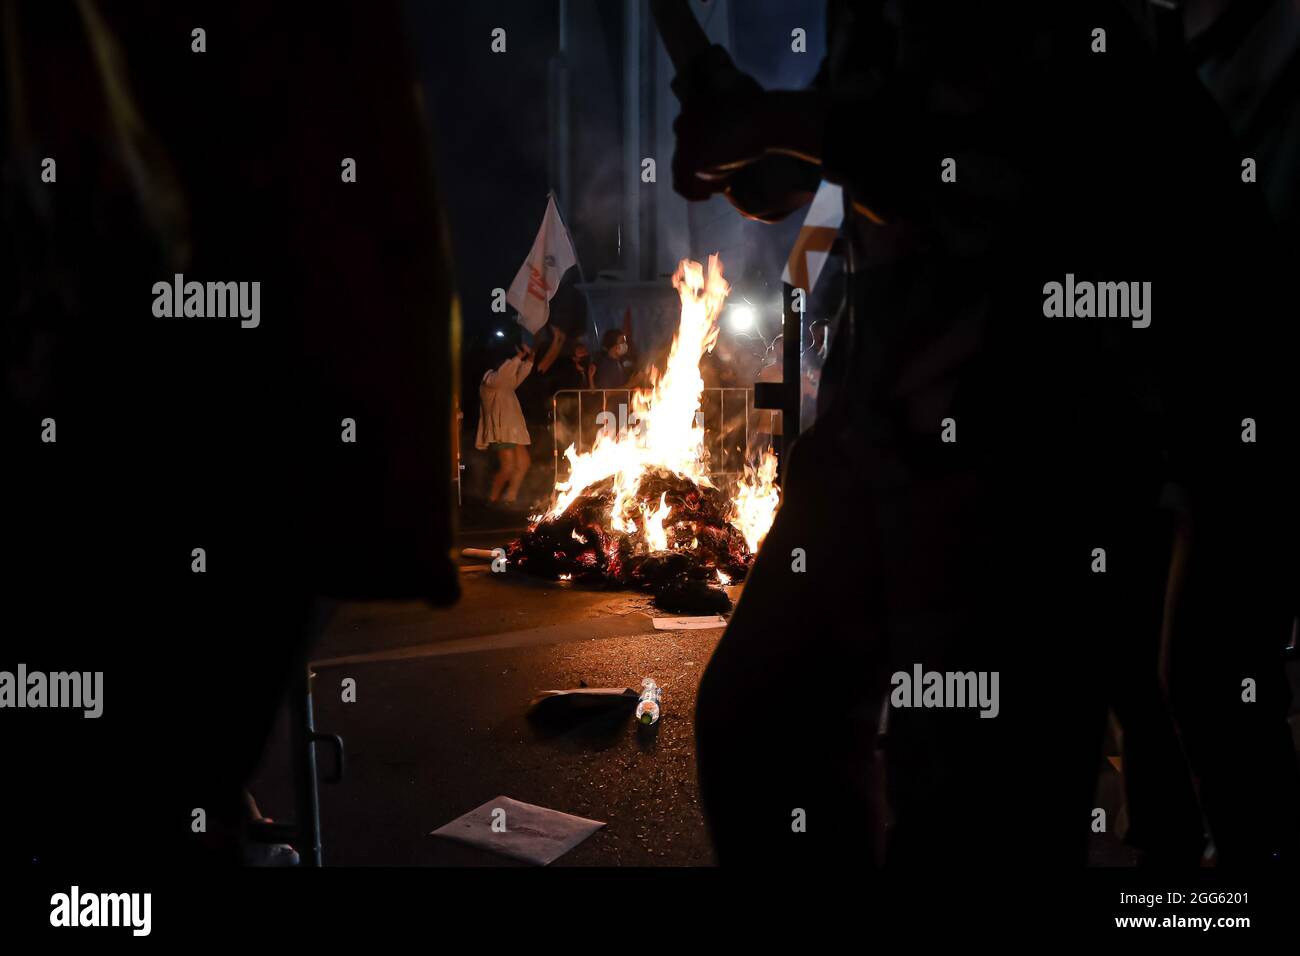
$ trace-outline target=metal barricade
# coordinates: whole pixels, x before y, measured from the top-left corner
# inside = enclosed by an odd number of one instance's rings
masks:
[[[590,451],[605,424],[619,431],[635,418],[632,401],[634,389],[568,389],[555,392],[552,401],[552,431],[556,482],[567,480],[570,468],[564,452],[572,444],[578,454]],[[704,446],[707,453],[705,473],[720,484],[743,473],[749,441],[750,423],[753,413],[753,388],[704,388],[697,418],[704,430]],[[598,418],[607,411],[611,417]]]

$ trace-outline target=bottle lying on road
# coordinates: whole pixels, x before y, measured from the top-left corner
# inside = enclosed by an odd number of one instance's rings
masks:
[[[660,718],[662,695],[662,688],[649,677],[642,680],[642,690],[635,713],[637,720],[641,723],[647,725],[654,724]]]

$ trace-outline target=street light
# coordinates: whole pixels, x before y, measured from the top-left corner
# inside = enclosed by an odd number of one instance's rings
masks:
[[[756,320],[756,313],[752,306],[740,304],[729,307],[729,318],[732,331],[747,332],[753,328]]]

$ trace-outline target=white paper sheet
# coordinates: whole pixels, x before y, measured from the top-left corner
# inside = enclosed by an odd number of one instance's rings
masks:
[[[607,824],[584,818],[499,796],[435,830],[430,835],[476,847],[514,859],[539,865],[547,865],[582,842]]]

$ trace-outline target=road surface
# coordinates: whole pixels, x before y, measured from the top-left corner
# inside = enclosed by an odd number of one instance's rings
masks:
[[[605,821],[608,826],[551,865],[709,865],[714,862],[699,806],[695,775],[693,718],[696,686],[722,630],[655,631],[656,612],[645,594],[584,589],[512,574],[493,574],[485,563],[465,562],[461,574],[463,598],[454,608],[437,610],[415,603],[342,604],[312,655],[316,727],[344,737],[348,764],[343,782],[320,786],[323,848],[328,865],[510,865],[514,863],[428,837],[431,830],[499,795]],[[524,716],[530,700],[542,690],[575,687],[638,687],[647,675],[664,686],[664,713],[655,732],[646,734],[626,711],[613,718],[593,717],[569,726],[537,726]],[[293,818],[285,721],[281,720],[253,788],[262,812],[274,818]],[[488,531],[462,536],[462,547],[502,546],[510,535]],[[356,702],[343,702],[343,679],[356,680]],[[319,751],[323,774],[331,757]]]

